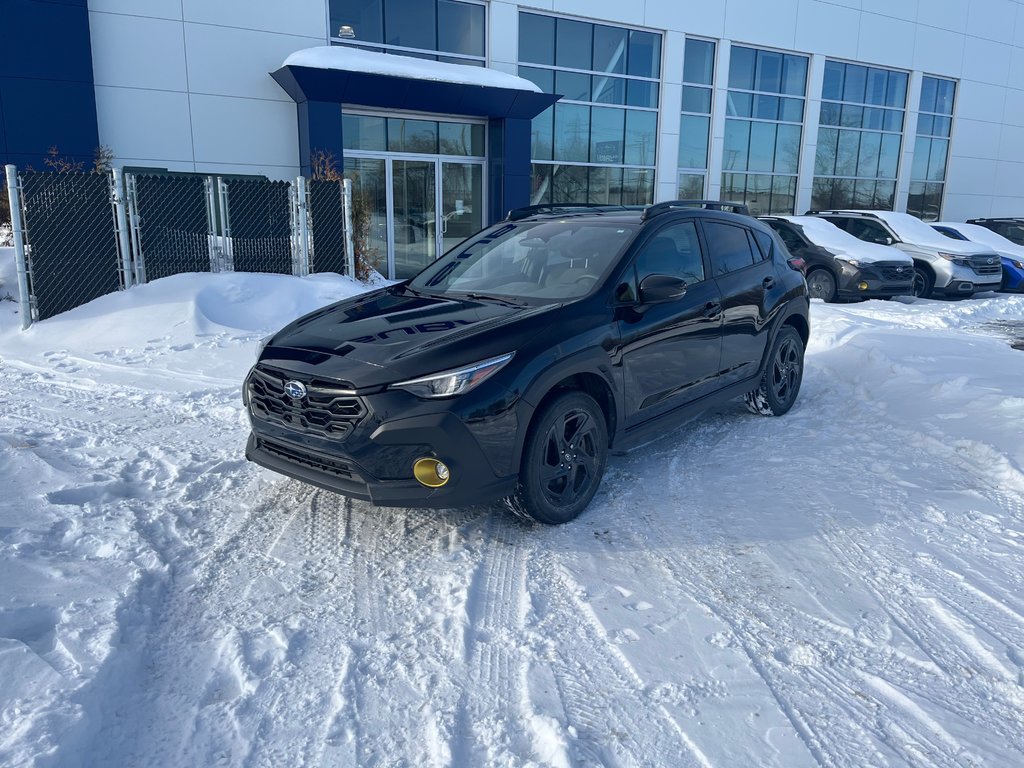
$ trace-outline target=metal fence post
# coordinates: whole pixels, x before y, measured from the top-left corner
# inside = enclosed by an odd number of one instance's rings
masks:
[[[34,320],[31,300],[29,292],[29,276],[23,228],[21,201],[18,188],[18,179],[16,166],[7,164],[5,168],[10,208],[12,234],[14,242],[20,305],[22,330],[28,329]]]
[[[234,271],[234,266],[231,236],[229,194],[228,184],[221,178],[217,176],[217,185],[219,208],[221,218],[222,270],[227,271]]]
[[[138,204],[136,182],[134,174],[126,174],[125,183],[128,206],[128,226],[129,245],[132,255],[132,263],[134,270],[134,284],[139,285],[146,283],[145,257],[141,245],[141,218],[138,211]]]
[[[299,266],[298,275],[302,277],[308,276],[311,268],[310,261],[310,236],[308,199],[305,177],[298,176],[296,180],[295,189],[297,197],[298,233],[298,250]]]
[[[129,243],[129,238],[127,221],[125,188],[121,169],[111,168],[112,180],[114,213],[118,242],[121,258],[121,267],[123,278],[124,288],[129,288],[133,285],[132,260]]]
[[[356,278],[353,229],[352,190],[352,180],[347,178],[342,181],[342,191],[344,218],[345,242],[346,268],[350,277]]]

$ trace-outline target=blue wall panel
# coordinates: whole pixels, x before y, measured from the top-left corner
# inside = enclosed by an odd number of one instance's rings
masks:
[[[42,170],[49,147],[56,146],[61,156],[83,161],[88,168],[99,140],[98,134],[88,15],[86,0],[0,0],[0,15],[4,28],[4,42],[0,49],[0,164],[9,162]]]

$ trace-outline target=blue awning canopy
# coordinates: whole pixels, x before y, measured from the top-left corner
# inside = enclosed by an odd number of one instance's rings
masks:
[[[336,46],[315,48],[293,54],[271,75],[296,103],[310,101],[360,105],[371,107],[489,118],[531,119],[558,100],[559,96],[538,92],[533,84],[514,76],[475,67],[430,61]]]

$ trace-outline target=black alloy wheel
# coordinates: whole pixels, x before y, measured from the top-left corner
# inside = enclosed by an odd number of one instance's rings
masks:
[[[780,416],[789,411],[795,402],[802,382],[804,355],[804,345],[799,333],[791,326],[785,326],[780,331],[772,347],[767,368],[757,389],[750,391],[745,397],[745,403],[750,411],[757,414],[769,416]]]
[[[933,288],[933,279],[929,273],[915,266],[912,291],[914,297],[919,298],[927,298],[931,295]]]
[[[604,414],[594,399],[582,392],[572,391],[557,396],[548,403],[532,424],[524,449],[519,486],[515,495],[508,500],[513,510],[541,523],[556,524],[567,522],[577,517],[590,502],[597,490],[604,472],[608,450],[608,432]]]
[[[834,302],[836,297],[836,278],[826,269],[822,268],[818,268],[813,270],[808,274],[806,279],[808,288],[808,294],[810,298],[817,298],[822,300],[827,303]]]

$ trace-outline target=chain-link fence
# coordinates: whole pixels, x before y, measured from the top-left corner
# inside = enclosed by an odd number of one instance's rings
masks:
[[[35,319],[46,319],[123,287],[110,176],[103,174],[59,174],[43,172],[26,172],[21,175],[21,214],[25,225],[22,231],[31,310]]]
[[[97,174],[67,173],[21,173],[8,165],[8,187],[18,206],[14,235],[24,316],[23,325],[53,316],[117,289],[184,272],[241,271],[306,275],[313,271],[346,273],[352,261],[346,257],[346,221],[351,208],[345,204],[346,186],[341,182],[272,181],[264,178],[223,177],[152,172]]]

